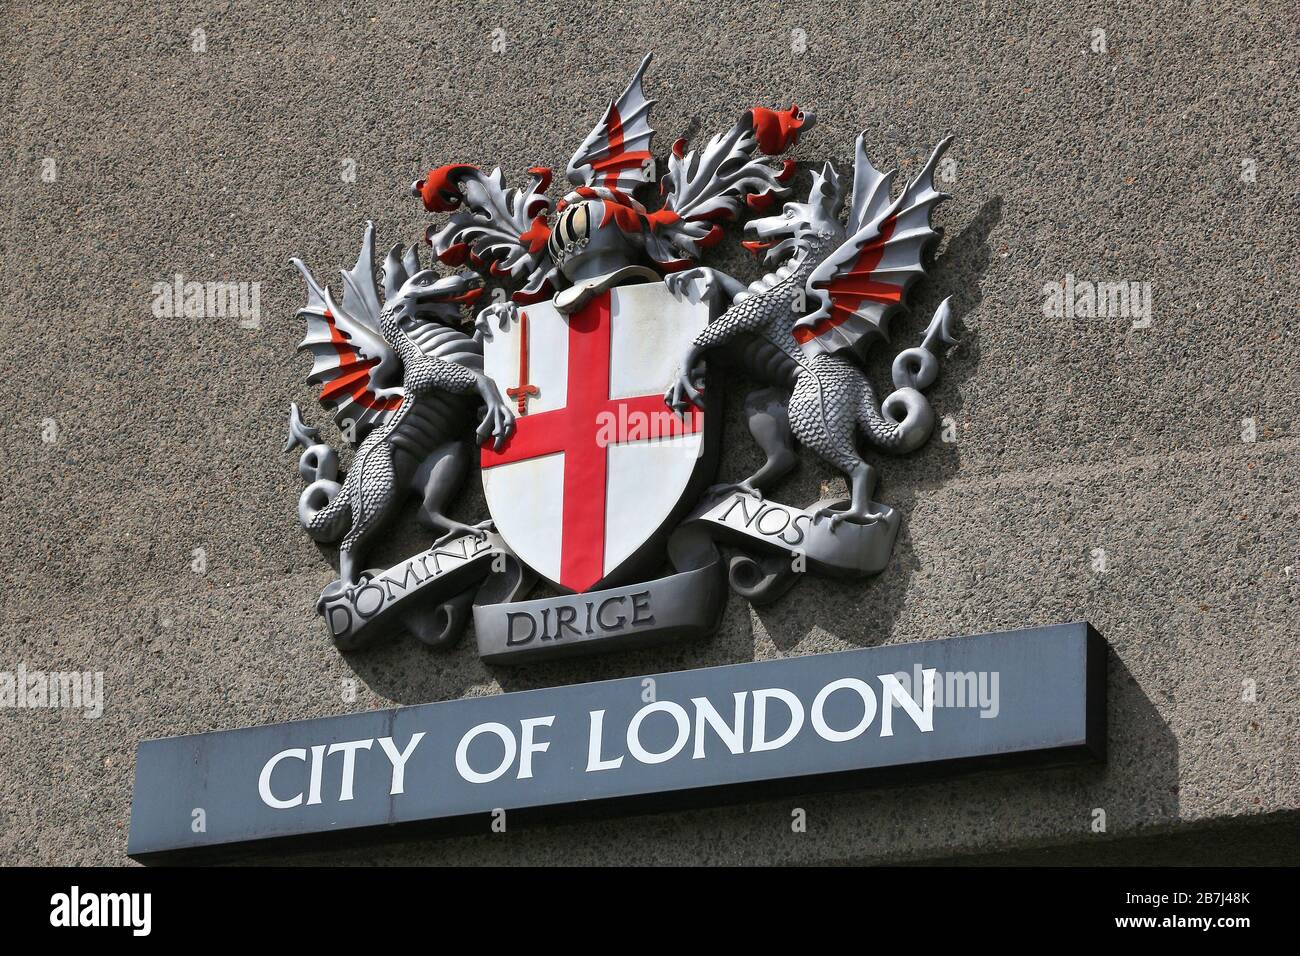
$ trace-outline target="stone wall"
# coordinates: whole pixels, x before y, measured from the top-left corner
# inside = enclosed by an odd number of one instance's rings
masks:
[[[1297,438],[1294,234],[1295,17],[1286,3],[971,3],[622,3],[546,4],[176,3],[171,12],[113,1],[13,5],[4,24],[3,379],[0,412],[7,480],[0,525],[0,669],[103,672],[104,710],[95,720],[71,710],[0,709],[0,862],[124,863],[135,747],[141,739],[627,675],[1086,619],[1111,642],[1110,761],[1105,768],[1023,772],[333,853],[317,859],[357,861],[684,863],[898,861],[1142,838],[1188,827],[1293,819],[1300,802],[1296,755]],[[648,49],[660,156],[678,136],[708,137],[752,104],[808,107],[820,121],[792,155],[805,164],[851,160],[853,137],[864,128],[875,161],[914,172],[940,136],[956,134],[936,268],[894,340],[908,345],[948,294],[966,331],[931,396],[950,436],[903,460],[882,460],[879,498],[905,513],[894,567],[866,585],[807,580],[776,606],[755,612],[733,595],[721,631],[708,642],[511,671],[483,666],[470,639],[440,655],[408,639],[346,658],[330,647],[311,608],[334,558],[297,528],[295,459],[282,451],[290,400],[321,421],[297,345],[302,285],[287,260],[297,254],[322,272],[352,263],[365,219],[376,219],[380,242],[413,241],[432,220],[404,191],[428,166],[456,160],[503,167],[513,180],[534,163],[560,168]],[[153,286],[184,281],[257,283],[257,319],[156,315]],[[1047,285],[1072,280],[1136,283],[1151,305],[1120,315],[1049,314]],[[758,461],[737,410],[741,384],[729,386],[723,476],[740,477]],[[810,457],[777,497],[808,504],[835,476]],[[422,538],[412,530],[392,541],[391,554],[409,553]],[[482,496],[469,492],[457,514],[481,517]],[[794,806],[807,810],[808,833],[790,832]],[[751,279],[758,270],[734,254],[727,263]],[[879,354],[871,371],[884,384],[890,355]]]

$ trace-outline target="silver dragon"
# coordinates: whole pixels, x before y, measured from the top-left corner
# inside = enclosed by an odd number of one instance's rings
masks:
[[[927,440],[933,428],[934,414],[921,391],[937,380],[940,343],[955,343],[949,300],[939,306],[919,346],[899,353],[891,369],[896,390],[880,402],[860,362],[872,343],[887,336],[887,322],[916,279],[925,274],[923,255],[938,236],[931,224],[931,211],[947,195],[935,191],[932,174],[951,138],[940,142],[919,175],[891,201],[893,173],[883,174],[867,159],[864,134],[857,139],[854,180],[847,224],[839,220],[846,192],[832,163],[813,175],[808,202],[785,202],[781,214],[749,221],[745,228],[758,237],[744,245],[764,255],[771,271],[749,286],[715,269],[695,268],[666,277],[669,287],[693,298],[711,298],[731,305],[698,336],[681,363],[681,373],[665,399],[675,410],[702,403],[700,387],[705,357],[721,352],[751,378],[765,386],[746,397],[748,427],[767,458],[753,476],[716,490],[739,490],[757,497],[796,465],[795,439],[846,474],[852,495],[847,510],[828,505],[817,516],[830,518],[832,529],[842,522],[868,523],[885,516],[871,505],[877,473],[859,454],[855,432],[883,450],[899,453],[915,450]]]
[[[367,224],[360,256],[352,271],[344,272],[341,303],[319,285],[299,259],[292,260],[307,281],[308,303],[298,314],[307,321],[307,334],[298,348],[314,354],[309,383],[321,386],[321,401],[335,408],[335,418],[347,437],[359,442],[351,467],[340,485],[338,453],[319,441],[318,430],[305,426],[296,405],[291,406],[290,436],[286,450],[303,445],[299,469],[308,484],[298,501],[301,524],[316,541],[340,540],[340,585],[356,585],[367,549],[411,492],[422,495],[421,520],[427,527],[445,534],[486,534],[490,521],[471,526],[447,517],[445,511],[469,467],[473,450],[467,425],[476,404],[486,408],[476,434],[479,443],[492,438],[499,446],[513,430],[514,416],[495,385],[483,375],[481,344],[458,329],[462,304],[473,302],[481,292],[480,278],[470,272],[440,278],[420,265],[417,250],[394,246],[384,263],[382,288],[374,278],[373,224]]]

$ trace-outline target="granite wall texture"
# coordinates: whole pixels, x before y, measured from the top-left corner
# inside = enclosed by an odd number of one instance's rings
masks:
[[[1187,827],[1293,819],[1300,806],[1297,760],[1296,471],[1300,441],[1295,324],[1296,20],[1287,3],[837,3],[362,4],[357,2],[67,3],[9,5],[0,35],[4,79],[0,419],[6,479],[0,526],[0,669],[103,671],[106,709],[97,720],[64,710],[0,710],[0,862],[122,863],[138,739],[633,674],[1088,618],[1111,642],[1110,763],[1103,769],[1025,772],[335,853],[315,859],[418,862],[733,862],[898,861],[1143,837]],[[294,313],[303,293],[290,254],[321,269],[350,264],[365,218],[377,220],[381,241],[414,240],[430,221],[404,187],[428,166],[454,160],[501,165],[514,177],[535,163],[560,167],[648,48],[660,154],[681,134],[709,135],[753,103],[813,108],[820,123],[793,154],[803,163],[847,159],[862,128],[877,162],[914,170],[942,134],[957,135],[937,267],[896,340],[909,344],[941,297],[951,294],[966,332],[931,397],[956,434],[904,460],[883,460],[880,497],[906,514],[893,569],[864,586],[808,580],[776,606],[756,612],[733,596],[720,633],[703,643],[507,672],[482,665],[470,640],[442,655],[405,639],[364,655],[339,656],[324,639],[310,604],[331,575],[328,559],[296,526],[297,471],[283,447],[286,403],[311,401]],[[175,277],[260,283],[260,322],[154,317],[151,286]],[[1150,327],[1127,317],[1046,317],[1044,286],[1067,277],[1150,283]],[[738,477],[756,462],[731,386],[723,474]],[[809,503],[832,474],[810,458],[776,497]],[[794,805],[808,810],[808,833],[789,831]],[[459,513],[479,515],[482,497],[466,494]],[[1106,810],[1107,833],[1093,832],[1094,809]]]

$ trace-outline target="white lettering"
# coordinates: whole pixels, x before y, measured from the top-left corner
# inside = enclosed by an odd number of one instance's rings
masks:
[[[327,756],[340,751],[344,756],[339,802],[353,800],[353,789],[355,770],[355,756],[358,749],[369,750],[374,742],[372,738],[368,739],[336,743],[330,746]]]
[[[851,740],[862,734],[874,718],[878,707],[877,698],[871,687],[860,679],[851,677],[837,680],[825,685],[815,697],[811,710],[811,722],[817,734],[827,741],[840,742]],[[863,715],[857,725],[848,730],[838,731],[830,727],[824,717],[825,703],[832,693],[842,689],[851,689],[861,697],[864,707]]]
[[[502,724],[495,722],[489,722],[474,727],[464,735],[458,745],[455,757],[456,769],[463,779],[473,783],[489,783],[501,777],[513,762],[517,752],[517,743],[511,730]],[[502,741],[504,752],[502,761],[494,770],[484,773],[476,771],[468,764],[468,750],[471,742],[479,736],[487,733],[494,734]]]
[[[659,764],[671,759],[683,749],[690,737],[690,719],[684,708],[672,701],[658,701],[642,707],[633,717],[627,729],[627,744],[629,752],[640,762],[646,764]],[[646,717],[655,712],[662,712],[671,715],[677,723],[678,733],[677,738],[671,748],[659,753],[653,753],[645,749],[640,740],[640,727]]]
[[[378,740],[381,748],[390,761],[392,768],[390,795],[396,795],[404,793],[404,769],[407,761],[425,735],[425,731],[413,734],[405,749],[399,753],[396,748],[392,737],[383,737]]]
[[[696,712],[696,721],[693,759],[701,759],[705,758],[704,734],[706,724],[711,727],[733,755],[740,755],[743,751],[743,744],[745,717],[745,699],[748,692],[735,692],[734,697],[735,705],[732,725],[727,725],[708,699],[701,697],[692,699]]]
[[[271,790],[271,776],[276,766],[281,760],[291,758],[306,761],[307,757],[306,750],[302,748],[294,748],[279,752],[270,759],[264,766],[259,777],[259,793],[264,804],[274,809],[288,809],[301,805],[305,796],[300,792],[295,796],[286,800],[278,799]]]
[[[792,692],[779,688],[759,689],[753,692],[754,705],[753,726],[750,751],[756,752],[780,749],[794,739],[803,726],[804,710],[802,703]],[[774,740],[767,740],[766,735],[766,719],[767,703],[769,699],[782,701],[791,713],[791,720],[788,729]]]
[[[604,710],[590,711],[589,751],[586,772],[615,769],[621,766],[624,757],[620,756],[607,760],[601,758]]]
[[[532,754],[546,752],[550,745],[549,741],[534,743],[534,729],[539,726],[550,727],[554,721],[554,715],[545,717],[524,719],[521,724],[520,769],[517,779],[529,779],[533,778],[532,767]]]
[[[936,669],[930,668],[922,671],[923,676],[922,705],[912,698],[893,674],[877,675],[881,683],[885,698],[881,711],[881,737],[893,736],[892,711],[895,703],[902,707],[908,715],[922,732],[931,732],[933,728],[934,685]]]

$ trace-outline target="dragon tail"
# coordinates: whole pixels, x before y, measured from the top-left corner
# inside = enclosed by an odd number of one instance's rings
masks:
[[[284,451],[301,446],[304,450],[299,460],[299,471],[307,485],[300,496],[298,508],[299,518],[303,527],[314,540],[325,542],[336,541],[347,532],[351,521],[351,508],[348,498],[342,495],[342,486],[338,481],[338,454],[333,448],[319,441],[319,430],[304,424],[297,403],[291,403],[290,432]]]
[[[865,395],[859,413],[859,425],[873,443],[888,450],[905,453],[919,448],[928,438],[933,428],[934,415],[929,403],[920,390],[928,388],[936,381],[939,371],[938,349],[944,344],[956,343],[949,297],[940,304],[927,328],[920,345],[900,352],[893,362],[891,371],[895,389],[877,409],[872,395]]]
[[[894,453],[908,453],[922,446],[928,439],[934,424],[934,413],[927,399],[916,388],[904,387],[892,392],[878,408],[870,388],[863,390],[857,417],[858,425],[865,437],[878,447]]]

